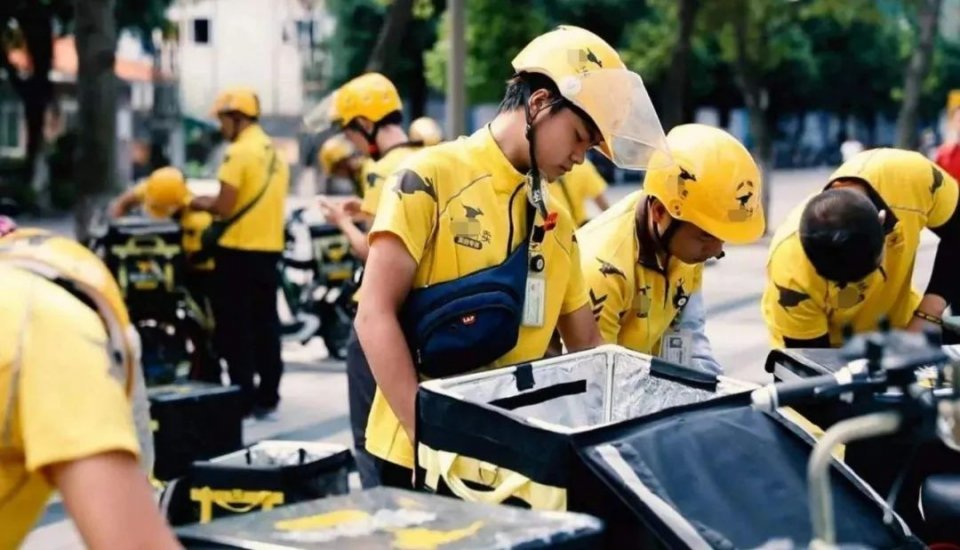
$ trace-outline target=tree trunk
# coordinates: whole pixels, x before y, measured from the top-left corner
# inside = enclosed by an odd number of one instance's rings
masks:
[[[689,85],[689,62],[691,54],[693,30],[697,11],[699,7],[699,0],[678,0],[679,34],[672,53],[671,61],[665,84],[665,99],[663,112],[661,119],[665,131],[687,121],[690,100]]]
[[[366,67],[367,72],[384,72],[388,68],[393,57],[399,49],[407,27],[412,15],[414,0],[393,0],[392,4],[378,36],[377,42]]]
[[[915,149],[918,144],[917,126],[918,110],[922,84],[929,71],[937,33],[941,0],[920,0],[918,14],[918,40],[907,67],[904,78],[904,95],[897,122],[897,147],[907,149]]]
[[[768,112],[770,103],[768,90],[762,85],[756,67],[748,54],[746,41],[749,15],[746,10],[742,10],[734,20],[737,55],[734,64],[734,79],[743,96],[748,113],[750,131],[754,141],[753,154],[760,168],[763,181],[763,189],[761,195],[761,203],[766,216],[769,220],[772,189],[774,162],[773,133],[774,121]],[[770,233],[769,225],[764,232]]]
[[[425,115],[426,105],[428,98],[428,89],[423,58],[423,52],[421,52],[414,62],[414,68],[412,75],[408,97],[411,121]]]
[[[77,87],[79,109],[78,116],[78,150],[75,170],[78,189],[78,200],[75,212],[75,228],[77,238],[82,241],[87,239],[90,221],[116,188],[116,126],[117,82],[114,71],[116,31],[113,13],[116,0],[76,0],[76,42],[79,61]]]

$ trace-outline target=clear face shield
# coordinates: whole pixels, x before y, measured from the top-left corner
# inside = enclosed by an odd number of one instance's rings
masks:
[[[641,78],[638,74],[624,69],[601,69],[561,78],[558,84],[561,94],[588,114],[601,132],[604,141],[597,147],[620,168],[634,170],[669,167],[673,163],[659,118]]]
[[[334,105],[336,90],[325,96],[320,102],[303,117],[303,124],[305,129],[311,133],[318,134],[330,131],[332,129],[338,129],[339,123],[334,109]]]

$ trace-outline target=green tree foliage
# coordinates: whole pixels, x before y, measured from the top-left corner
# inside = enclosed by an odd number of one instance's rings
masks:
[[[470,0],[466,5],[466,33],[467,55],[465,72],[468,104],[497,103],[502,97],[506,81],[512,75],[511,60],[529,41],[550,28],[546,16],[526,3],[507,0]],[[425,56],[428,84],[435,90],[442,92],[446,86],[446,64],[449,57],[449,44],[447,38],[449,26],[444,15],[437,43]]]
[[[332,59],[331,89],[365,72],[392,0],[330,0],[326,5],[338,22],[330,42],[330,52]],[[427,91],[426,71],[423,55],[437,40],[437,30],[439,15],[443,8],[443,0],[416,0],[413,7],[413,17],[406,27],[399,51],[393,56],[383,73],[394,82],[403,98],[410,103],[412,117],[419,116],[423,112]]]

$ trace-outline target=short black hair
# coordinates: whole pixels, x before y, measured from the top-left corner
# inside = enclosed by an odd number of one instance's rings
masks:
[[[396,110],[386,115],[380,120],[378,124],[379,126],[396,125],[402,125],[404,120],[403,114],[400,110]]]
[[[530,95],[541,89],[546,89],[551,97],[558,98],[562,97],[558,88],[554,81],[545,75],[538,73],[522,72],[515,75],[507,81],[507,87],[503,98],[499,106],[498,112],[507,112],[522,109]]]
[[[375,127],[378,128],[390,125],[402,125],[404,118],[401,110],[396,110],[389,113],[375,123]],[[360,128],[356,118],[354,118],[344,127],[349,127],[354,126],[354,128]]]
[[[883,249],[885,236],[877,208],[867,196],[853,189],[839,188],[825,190],[811,199],[804,208],[800,222],[800,237],[803,250],[819,275],[831,281],[843,284],[861,280],[878,268]]]
[[[603,136],[590,116],[581,109],[563,97],[554,81],[547,76],[539,73],[519,72],[507,81],[507,87],[498,109],[498,113],[513,111],[522,109],[530,95],[541,89],[545,89],[555,101],[550,106],[550,113],[565,108],[571,109],[583,120],[594,137]]]

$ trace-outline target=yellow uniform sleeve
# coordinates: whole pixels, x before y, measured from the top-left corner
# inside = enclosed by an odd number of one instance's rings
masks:
[[[365,189],[361,205],[361,210],[366,213],[372,216],[376,216],[377,211],[381,197],[383,188],[386,183],[386,178],[382,175],[378,173],[370,171],[365,171],[364,176],[364,187]]]
[[[591,200],[599,196],[605,192],[607,188],[607,184],[595,166],[590,161],[585,161],[580,168],[580,177],[576,183],[580,188],[580,192],[586,200]]]
[[[936,228],[946,223],[953,215],[957,207],[960,188],[956,180],[940,167],[933,165],[934,175],[930,187],[932,191],[932,205],[927,222],[927,228]]]
[[[220,166],[217,177],[220,182],[236,188],[240,188],[244,182],[250,157],[242,148],[232,145],[228,149]]]
[[[587,286],[580,266],[581,262],[580,257],[579,245],[574,236],[571,244],[570,259],[571,272],[569,278],[561,309],[561,315],[565,315],[575,311],[587,304],[589,300]]]
[[[112,377],[109,370],[111,360],[104,328],[96,314],[64,291],[55,293],[48,290],[45,295],[36,297],[28,314],[19,363],[19,412],[23,434],[26,468],[32,472],[58,462],[70,461],[110,451],[124,451],[138,456],[139,448],[133,423],[131,405],[126,395],[123,382]]]
[[[810,291],[802,287],[789,277],[771,267],[762,299],[762,307],[764,320],[771,335],[771,342],[774,347],[784,347],[784,337],[799,340],[814,339],[828,334],[829,328],[827,315],[823,309],[815,300]]]
[[[391,175],[384,183],[377,215],[369,236],[371,246],[377,237],[386,233],[393,234],[401,240],[412,257],[419,264],[431,235],[437,219],[437,193],[431,177],[419,173],[413,169],[405,168]]]
[[[598,323],[603,340],[608,343],[617,344],[619,339],[621,314],[628,308],[627,298],[627,281],[625,277],[604,275],[600,269],[600,259],[584,257],[581,261],[582,275],[588,290],[588,298],[594,316]]]

